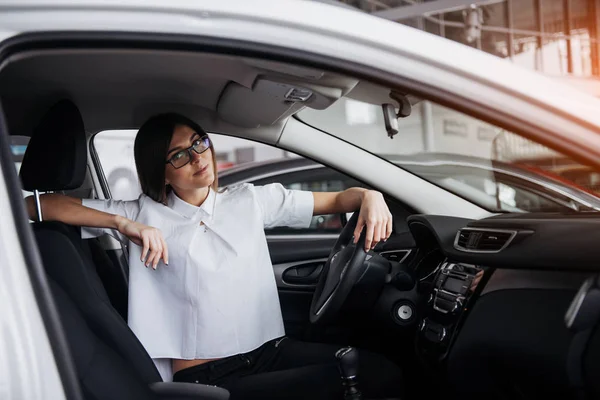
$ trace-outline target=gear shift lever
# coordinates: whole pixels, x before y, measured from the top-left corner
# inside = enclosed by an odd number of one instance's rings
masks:
[[[358,351],[352,347],[346,347],[338,350],[335,354],[335,356],[338,361],[338,365],[342,380],[342,383],[344,387],[344,400],[362,400],[362,393],[357,389],[358,381],[357,377],[358,373]]]

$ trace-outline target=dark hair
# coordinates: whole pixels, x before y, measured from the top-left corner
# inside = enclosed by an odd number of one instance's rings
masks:
[[[165,203],[167,196],[172,189],[169,185],[165,184],[166,157],[175,128],[181,125],[189,127],[201,135],[207,134],[197,123],[182,115],[175,113],[166,113],[153,116],[146,121],[139,130],[136,136],[134,146],[134,155],[138,177],[141,185],[142,192],[157,202]],[[211,148],[215,178],[211,186],[216,191],[218,184],[216,159],[214,149],[211,142]]]

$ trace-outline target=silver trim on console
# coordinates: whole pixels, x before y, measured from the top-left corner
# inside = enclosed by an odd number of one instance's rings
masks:
[[[379,255],[383,256],[386,254],[392,254],[401,253],[405,253],[405,255],[398,261],[396,262],[400,263],[404,262],[409,255],[411,254],[412,250],[413,249],[404,249],[402,250],[393,250],[383,251],[379,252]]]
[[[568,329],[572,329],[576,319],[580,311],[582,305],[589,293],[589,290],[593,287],[594,281],[588,278],[581,286],[571,303],[565,315],[565,322]]]
[[[318,311],[314,314],[318,316],[324,309],[331,300],[335,292],[335,288],[334,291],[329,295],[327,299],[323,304],[318,310]]]
[[[458,308],[462,306],[465,299],[465,296],[454,293],[441,289],[433,288],[434,294],[433,304],[432,305],[433,309],[444,314],[451,313],[455,312]],[[446,309],[440,308],[436,303],[438,291],[448,296],[453,298],[454,304],[452,309]],[[451,300],[446,300],[449,301]]]
[[[518,232],[514,230],[496,229],[480,228],[466,227],[458,230],[454,242],[454,248],[460,251],[472,253],[497,253],[505,249],[512,241]],[[462,231],[490,232],[505,233],[509,233],[510,236],[501,248],[497,250],[487,250],[469,249],[458,245],[459,238]]]
[[[428,279],[433,275],[437,273],[440,269],[440,268],[446,264],[447,264],[447,261],[445,260],[437,264],[436,268],[430,272],[425,276],[421,278],[419,278],[419,282],[423,282]],[[418,267],[416,270],[417,274],[418,272]],[[419,263],[419,265],[417,267],[421,265]]]

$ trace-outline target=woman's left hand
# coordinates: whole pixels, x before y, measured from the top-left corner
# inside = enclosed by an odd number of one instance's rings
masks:
[[[384,200],[383,196],[380,192],[369,190],[363,193],[357,224],[354,234],[354,243],[357,242],[363,229],[366,228],[365,252],[373,249],[380,241],[384,241],[388,239],[392,232],[392,225],[393,219],[388,207]]]

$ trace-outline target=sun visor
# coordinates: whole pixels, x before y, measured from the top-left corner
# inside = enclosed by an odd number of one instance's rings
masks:
[[[280,120],[288,117],[306,107],[321,109],[325,109],[342,95],[342,89],[318,86],[309,84],[299,85],[295,83],[281,82],[260,78],[258,78],[251,89],[240,85],[234,82],[230,82],[223,91],[217,106],[217,113],[220,118],[233,124],[245,127],[258,127],[262,125],[272,125]]]

